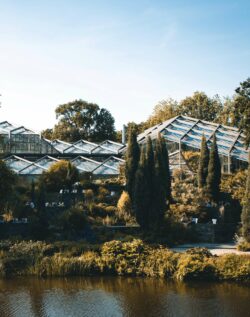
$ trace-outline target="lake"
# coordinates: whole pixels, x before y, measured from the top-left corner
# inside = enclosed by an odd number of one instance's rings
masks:
[[[224,283],[183,283],[169,282],[162,280],[152,279],[130,278],[91,277],[89,278],[51,279],[46,280],[31,278],[4,280],[0,280],[0,317],[7,317],[79,317],[96,317],[103,316],[107,317],[134,316],[139,317],[144,316],[199,317],[244,317],[249,316],[250,304],[250,289],[247,285]]]

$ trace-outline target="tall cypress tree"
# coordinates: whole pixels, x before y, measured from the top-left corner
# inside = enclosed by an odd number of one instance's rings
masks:
[[[199,159],[198,176],[198,184],[199,188],[204,188],[206,185],[206,181],[208,174],[209,155],[209,151],[206,140],[205,136],[203,134],[201,144],[200,158]]]
[[[216,201],[219,197],[220,193],[221,173],[221,165],[217,146],[215,133],[214,135],[209,157],[208,171],[208,175],[206,181],[207,188],[207,192],[212,199]]]
[[[149,225],[152,227],[155,221],[155,193],[156,187],[155,189],[156,184],[155,179],[155,166],[154,153],[152,141],[150,137],[147,138],[146,157],[146,172],[145,174],[147,178],[148,190],[149,194],[148,217]]]
[[[149,215],[150,195],[148,183],[147,170],[147,165],[146,158],[144,150],[142,150],[138,169],[136,173],[135,183],[134,190],[134,203],[135,213],[137,221],[143,230],[147,229],[149,226],[149,218],[148,220]]]
[[[154,207],[154,218],[152,222],[152,224],[156,226],[157,227],[162,223],[164,216],[164,214],[167,208],[166,203],[167,198],[166,197],[166,182],[164,178],[164,170],[161,153],[160,152],[160,147],[159,149],[160,143],[158,139],[157,141],[155,155],[155,173],[154,198]]]
[[[247,177],[246,192],[243,207],[241,218],[242,222],[242,233],[247,242],[250,242],[250,156],[249,154],[249,158],[248,175]]]
[[[171,201],[171,176],[169,162],[169,158],[168,151],[165,140],[159,133],[159,140],[161,153],[162,163],[162,173],[165,191],[166,199],[169,201]]]
[[[126,155],[125,171],[126,183],[126,189],[132,201],[133,201],[133,194],[135,182],[136,172],[137,171],[140,158],[140,149],[137,141],[137,137],[134,129],[131,129],[130,134],[129,132],[129,137]]]

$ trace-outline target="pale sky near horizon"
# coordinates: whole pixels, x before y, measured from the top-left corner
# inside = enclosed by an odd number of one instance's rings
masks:
[[[110,110],[116,121],[116,126],[119,130],[123,123],[130,121],[139,122],[148,118],[156,103],[165,98],[171,97],[179,100],[190,95],[197,90],[205,91],[210,96],[217,94],[224,96],[232,95],[239,83],[250,76],[250,1],[216,0],[205,1],[191,0],[120,1],[50,0],[37,1],[19,0],[0,1],[0,90],[2,106],[0,110],[0,121],[8,120],[19,125],[24,125],[37,131],[53,126],[55,119],[54,111],[57,105],[77,99],[81,99],[95,103]]]

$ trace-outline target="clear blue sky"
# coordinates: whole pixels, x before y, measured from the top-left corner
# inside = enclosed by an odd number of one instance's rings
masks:
[[[54,109],[60,104],[80,98],[91,102],[95,102],[111,111],[115,118],[117,129],[128,121],[141,121],[147,118],[158,101],[168,97],[180,99],[198,90],[204,91],[211,96],[217,93],[223,96],[232,95],[239,82],[250,76],[250,1],[217,0],[163,1],[123,1],[119,0],[109,1],[62,0],[54,1],[0,0],[0,89],[2,105],[0,112],[0,120],[8,120],[18,124],[22,124],[38,131],[47,127],[52,127],[55,121]]]

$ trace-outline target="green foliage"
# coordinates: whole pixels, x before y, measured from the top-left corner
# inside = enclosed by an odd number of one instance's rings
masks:
[[[79,173],[76,167],[70,162],[63,160],[62,160],[53,164],[48,170],[49,171],[44,172],[41,177],[40,182],[44,184],[47,190],[53,192],[57,192],[61,190],[59,189],[70,189],[73,184],[78,181],[79,181]]]
[[[231,175],[223,175],[221,182],[221,188],[222,192],[226,192],[231,194],[232,198],[238,200],[242,204],[245,196],[246,188],[247,174],[247,170],[241,170],[234,173]]]
[[[4,161],[0,160],[0,207],[0,213],[2,213],[4,211],[5,207],[9,200],[11,200],[11,197],[13,193],[13,188],[16,182],[16,178],[14,174],[7,166]]]
[[[160,177],[158,182],[156,186],[159,186],[161,182],[161,186],[162,186],[164,191],[165,199],[169,201],[171,200],[171,179],[169,163],[169,159],[168,152],[165,140],[162,136],[163,135],[159,134],[158,137],[156,144],[155,153],[155,157],[156,165],[158,165],[158,172]]]
[[[80,207],[74,206],[64,212],[62,216],[62,223],[64,230],[65,231],[73,233],[82,233],[87,223],[86,215],[84,213]]]
[[[126,224],[135,224],[136,222],[135,218],[134,217],[134,213],[132,207],[132,203],[128,193],[125,191],[123,191],[117,204],[117,212],[118,219]]]
[[[145,153],[142,149],[141,154],[141,156],[139,165],[138,169],[136,173],[135,183],[134,196],[134,205],[136,217],[137,222],[139,223],[142,229],[146,229],[148,226],[148,209],[150,205],[150,192],[148,181],[146,163],[146,158]]]
[[[57,119],[59,120],[52,131],[50,130],[45,130],[43,133],[44,137],[51,139],[59,139],[70,142],[74,142],[80,139],[85,139],[91,141],[98,142],[103,140],[108,139],[114,140],[116,136],[115,133],[114,123],[114,119],[110,112],[104,108],[100,108],[98,105],[84,101],[80,99],[64,104],[58,106],[55,111]]]
[[[243,203],[243,208],[241,217],[242,223],[242,233],[247,242],[250,242],[250,154],[249,157],[249,163],[247,179],[246,187],[246,191]]]
[[[250,259],[249,255],[241,255],[241,256],[233,254],[227,254],[214,259],[214,266],[215,264],[217,278],[221,279],[222,280],[239,280],[246,281],[250,279]]]
[[[118,211],[122,214],[132,214],[132,205],[131,200],[129,194],[125,191],[123,191],[117,204]]]
[[[203,120],[215,122],[219,120],[218,119],[219,115],[223,108],[223,107],[222,103],[220,99],[217,95],[212,98],[209,98],[204,92],[200,92],[196,91],[191,97],[187,97],[183,100],[180,103],[179,107],[179,111],[181,114]]]
[[[250,242],[244,241],[242,241],[237,245],[237,249],[240,251],[246,252],[250,252]]]
[[[146,183],[148,187],[148,194],[147,213],[146,226],[147,228],[151,227],[155,227],[154,226],[157,220],[158,220],[154,210],[158,209],[157,212],[161,207],[162,202],[160,201],[161,202],[156,201],[157,198],[160,199],[163,193],[163,189],[160,185],[159,189],[159,193],[158,197],[156,198],[155,196],[156,192],[156,186],[159,184],[156,184],[156,172],[155,165],[154,152],[153,147],[152,140],[149,136],[147,139],[146,156],[145,169],[145,173]],[[158,176],[157,180],[159,181],[159,173]],[[160,206],[157,206],[159,202]]]
[[[103,264],[103,268],[105,273],[115,273],[119,275],[136,275],[140,266],[141,258],[145,256],[144,254],[147,250],[147,248],[141,240],[134,240],[130,242],[111,241],[104,244],[101,250],[101,256]]]
[[[201,148],[201,152],[199,160],[198,174],[198,184],[199,188],[204,188],[206,185],[206,181],[208,174],[209,155],[209,149],[208,149],[205,136],[203,135],[202,139]]]
[[[180,114],[181,114],[179,110],[179,105],[177,101],[170,98],[161,101],[155,106],[152,114],[146,122],[144,127],[148,128],[163,122],[176,116]]]
[[[22,276],[33,275],[45,277],[62,276],[77,276],[100,275],[106,274],[128,276],[142,276],[168,278],[173,278],[179,280],[209,279],[230,280],[239,280],[250,281],[250,256],[228,255],[217,257],[212,256],[210,252],[205,249],[191,249],[184,253],[175,253],[162,246],[151,246],[144,243],[137,238],[127,242],[123,242],[114,240],[106,243],[102,246],[90,245],[83,242],[79,243],[73,242],[57,242],[53,244],[48,244],[41,242],[26,241],[15,243],[8,241],[0,241],[0,276]]]
[[[213,279],[215,274],[215,268],[210,254],[201,250],[192,250],[180,255],[177,266],[177,270],[175,274],[177,280],[185,281],[186,280],[204,280]]]
[[[57,254],[51,257],[46,257],[41,260],[37,265],[34,270],[36,275],[44,277],[57,276],[81,276],[81,275],[85,276],[92,275],[97,273],[99,268],[98,263],[99,257],[97,253],[90,251],[86,251],[82,256],[78,257],[66,257],[61,254]]]
[[[200,152],[188,151],[182,151],[182,155],[186,162],[188,167],[193,173],[197,173],[197,171],[199,167]]]
[[[238,124],[239,128],[243,129],[246,135],[246,146],[249,146],[250,142],[250,77],[243,82],[239,84],[241,85],[236,90],[236,96],[234,102],[235,112],[239,123]]]
[[[137,137],[135,131],[132,129],[129,136],[128,144],[126,154],[125,172],[126,182],[126,189],[129,194],[129,195],[133,202],[133,196],[135,184],[135,179],[136,171],[137,171],[140,158],[140,150],[139,146],[137,142]]]
[[[146,277],[154,277],[169,278],[173,277],[174,274],[176,270],[178,255],[161,246],[158,247],[160,248],[151,248],[148,252],[147,256],[140,266],[140,269]]]
[[[208,174],[206,182],[207,190],[208,195],[214,200],[217,201],[219,198],[220,193],[221,173],[221,167],[216,140],[216,138],[215,133],[213,137],[213,142],[211,148],[209,157]]]

